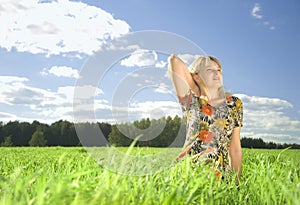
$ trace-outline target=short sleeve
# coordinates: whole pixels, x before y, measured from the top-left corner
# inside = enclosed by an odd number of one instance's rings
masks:
[[[236,98],[235,108],[236,114],[235,118],[236,118],[234,123],[234,127],[243,127],[243,105],[242,101],[238,98]]]
[[[181,107],[183,113],[191,108],[190,107],[190,106],[192,98],[192,93],[190,90],[185,96],[181,97],[182,96],[177,96],[178,98],[179,103]]]

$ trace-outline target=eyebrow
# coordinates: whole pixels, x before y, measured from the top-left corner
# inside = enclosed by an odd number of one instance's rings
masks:
[[[206,71],[211,70],[221,71],[222,73],[222,68],[218,67],[216,69],[212,68],[214,67],[208,66],[206,67]]]
[[[215,68],[211,66],[207,66],[206,68],[207,70],[209,69],[213,69]],[[215,69],[218,70],[222,68],[218,67]]]

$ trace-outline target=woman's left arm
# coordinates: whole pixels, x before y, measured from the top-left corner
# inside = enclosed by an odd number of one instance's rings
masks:
[[[240,139],[240,133],[241,127],[235,127],[233,131],[232,136],[231,142],[229,148],[230,164],[232,169],[236,174],[237,172],[237,179],[239,179],[241,174],[242,164],[242,151]]]

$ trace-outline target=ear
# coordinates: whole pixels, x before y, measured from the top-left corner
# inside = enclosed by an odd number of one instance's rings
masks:
[[[202,89],[206,87],[204,82],[202,78],[203,77],[201,77],[197,74],[193,74],[193,76],[192,76],[195,82],[196,82],[200,89]]]
[[[192,76],[194,80],[194,81],[199,82],[201,79],[199,75],[197,74],[193,74]]]

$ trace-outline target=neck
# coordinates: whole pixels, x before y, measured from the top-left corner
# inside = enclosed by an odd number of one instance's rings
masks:
[[[220,94],[219,89],[212,89],[208,90],[208,96],[207,94],[208,99],[207,99],[209,104],[215,107],[221,106],[220,105],[224,102],[225,98],[222,96],[220,96]]]
[[[207,91],[207,96],[209,100],[215,100],[220,99],[221,95],[220,97],[219,89],[207,89],[208,93]]]

